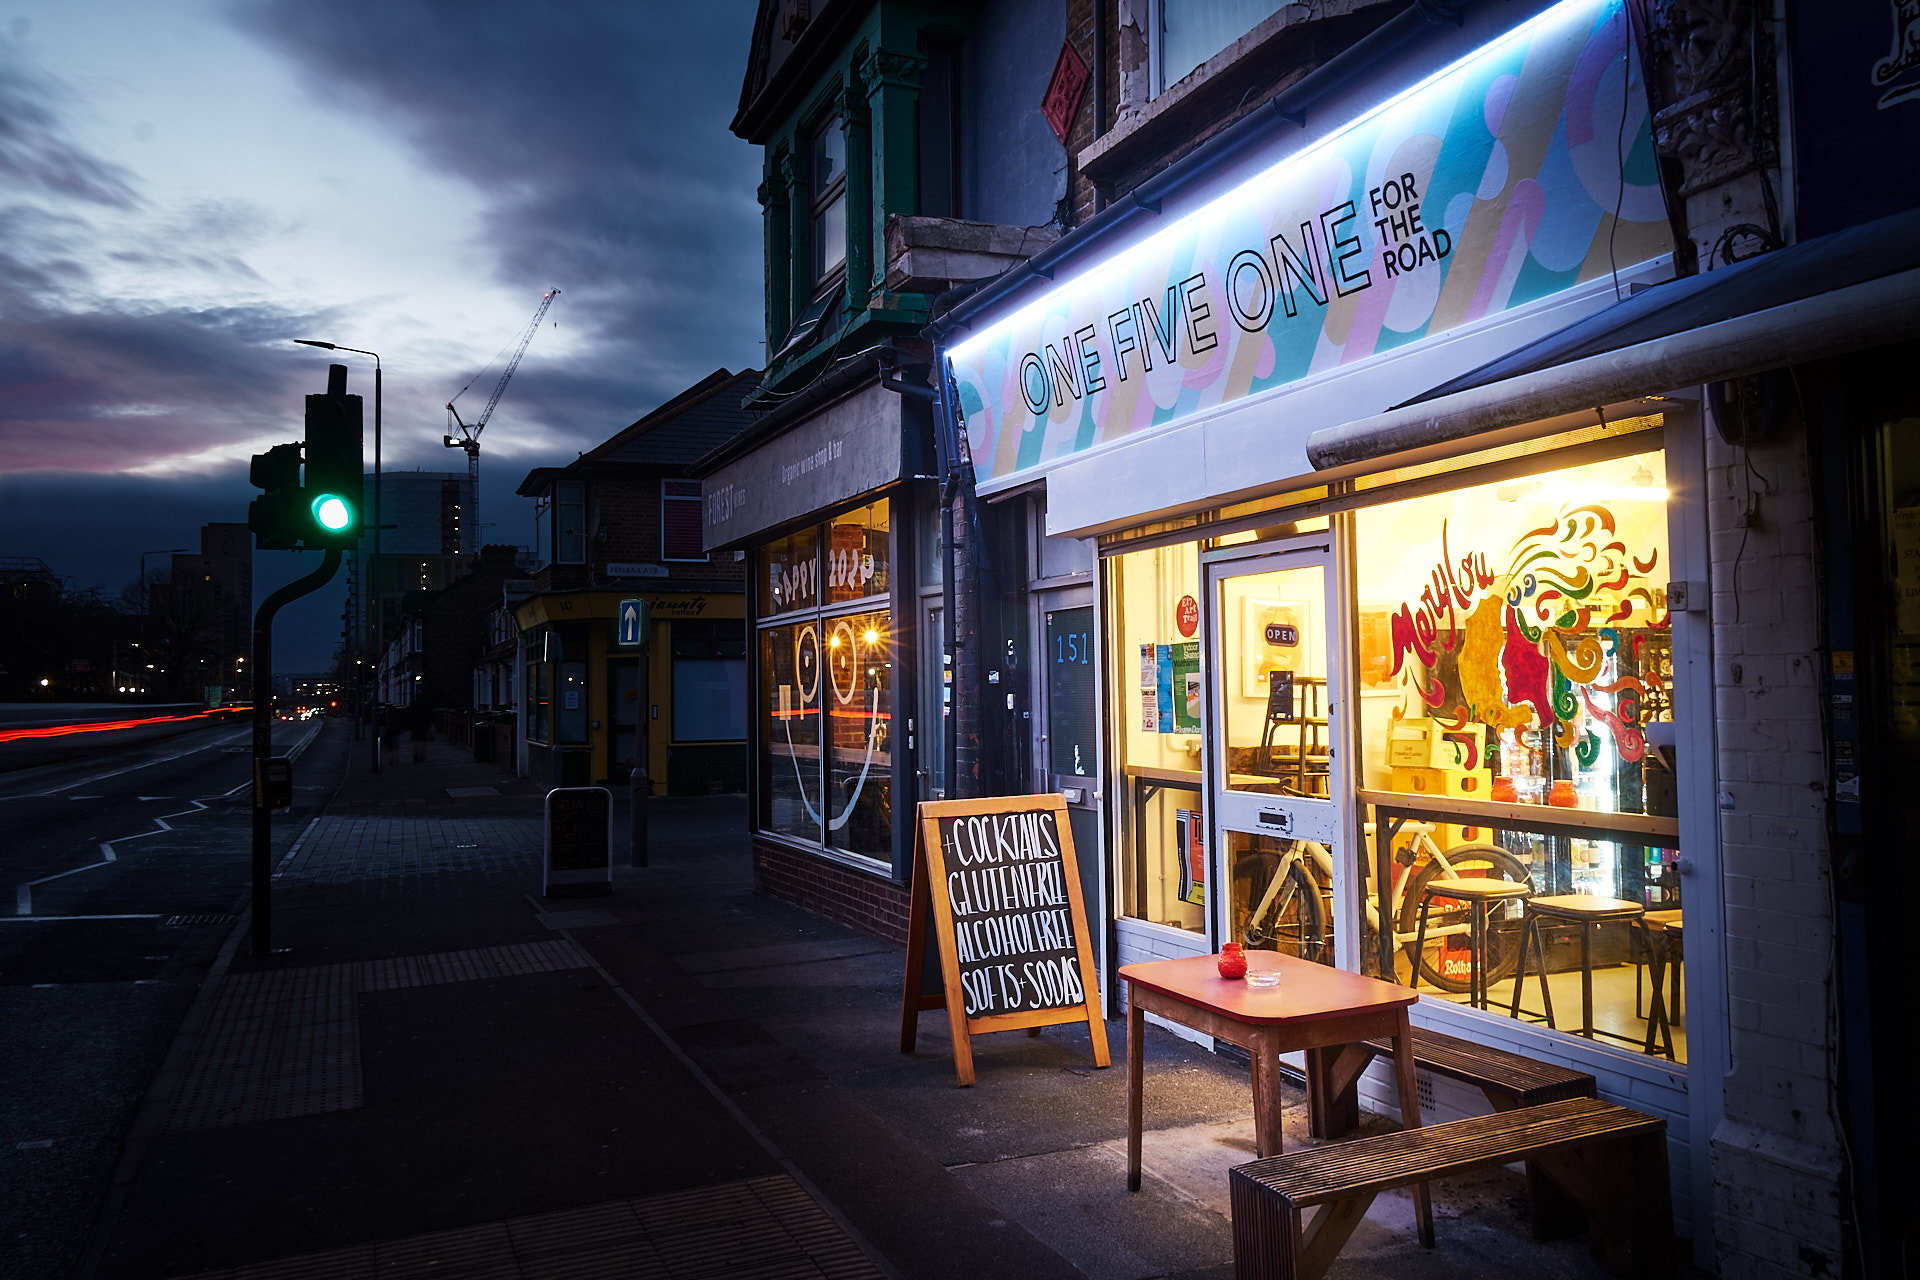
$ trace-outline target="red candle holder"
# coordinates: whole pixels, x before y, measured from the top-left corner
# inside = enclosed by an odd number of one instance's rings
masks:
[[[1221,977],[1229,979],[1240,979],[1245,977],[1247,972],[1247,963],[1242,943],[1225,943],[1217,960],[1217,967]]]

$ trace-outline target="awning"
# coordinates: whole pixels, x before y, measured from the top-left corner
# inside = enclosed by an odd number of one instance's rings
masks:
[[[1305,449],[1313,466],[1322,470],[1462,440],[1487,432],[1636,399],[1650,393],[1728,379],[1920,336],[1920,209],[1891,216],[1703,274],[1657,285],[1429,390],[1381,414],[1311,433]]]

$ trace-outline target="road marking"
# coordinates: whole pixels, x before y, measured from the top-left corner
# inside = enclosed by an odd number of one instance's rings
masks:
[[[0,800],[39,798],[45,798],[65,793],[83,785],[88,785],[128,773],[150,768],[218,747],[235,740],[232,734],[221,734],[204,743],[136,764],[85,777],[42,791],[0,796]],[[243,729],[237,732],[243,736],[251,731]]]
[[[321,731],[321,726],[317,726],[289,751],[286,758],[290,763],[298,759],[317,737]],[[230,800],[236,798],[244,792],[251,790],[254,785],[253,779],[248,779],[218,798]],[[310,789],[325,789],[323,788],[306,788]]]
[[[53,1140],[49,1139],[22,1141],[16,1143],[15,1150],[50,1149],[53,1145]]]
[[[47,922],[109,920],[134,920],[161,919],[161,912],[147,914],[104,914],[46,915],[34,916],[30,915],[0,916],[0,923],[19,922]],[[56,985],[54,984],[35,984],[39,985]]]
[[[77,801],[98,800],[106,797],[97,795],[75,795],[67,798],[72,801]]]
[[[153,796],[141,795],[136,797],[139,802],[160,801],[169,801],[173,797],[165,796]]]
[[[155,829],[99,843],[103,861],[82,866],[27,882],[16,886],[16,917],[32,916],[32,887],[111,864],[117,861],[116,844],[174,830],[165,818],[185,816],[208,809],[208,805],[198,800],[193,800],[188,802],[192,808],[152,818]]]

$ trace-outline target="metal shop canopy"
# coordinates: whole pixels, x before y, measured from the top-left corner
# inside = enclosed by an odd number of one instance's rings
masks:
[[[1307,456],[1318,470],[1345,467],[1417,449],[1465,443],[1483,433],[1631,401],[1647,394],[1734,378],[1920,336],[1920,209],[1894,215],[1698,275],[1656,285],[1370,418],[1315,431],[1307,438]]]

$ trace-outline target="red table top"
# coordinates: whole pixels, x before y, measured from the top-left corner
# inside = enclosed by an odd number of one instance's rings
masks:
[[[1279,987],[1252,988],[1242,979],[1222,979],[1217,970],[1217,956],[1207,955],[1145,962],[1123,966],[1118,975],[1126,981],[1247,1024],[1274,1024],[1307,1021],[1411,1005],[1420,998],[1413,989],[1278,953],[1248,953],[1259,957],[1266,967],[1279,967],[1283,976]]]

